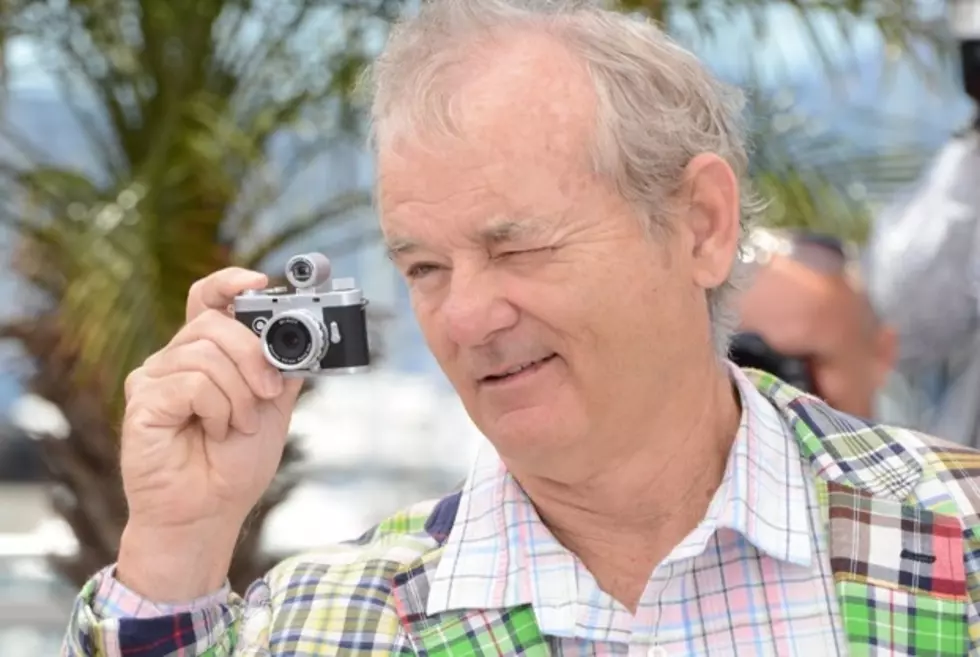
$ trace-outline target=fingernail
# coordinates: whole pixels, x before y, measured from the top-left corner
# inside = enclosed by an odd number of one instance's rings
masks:
[[[264,374],[263,387],[269,397],[273,397],[277,396],[281,393],[283,384],[282,375],[278,372],[272,371],[268,371]]]

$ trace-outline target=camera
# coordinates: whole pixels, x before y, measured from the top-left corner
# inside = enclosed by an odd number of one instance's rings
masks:
[[[959,43],[961,70],[965,92],[976,102],[980,103],[980,6],[972,0],[951,0],[947,5],[949,25],[952,36]]]
[[[332,279],[329,258],[316,252],[291,257],[285,268],[286,279],[296,290],[292,295],[286,286],[257,291],[249,290],[236,297],[233,305],[235,318],[260,337],[266,360],[289,377],[305,377],[330,374],[352,374],[366,370],[370,363],[365,307],[367,303],[353,279]]]
[[[980,39],[965,40],[960,42],[960,47],[962,74],[965,92],[976,102],[980,104]]]
[[[759,334],[748,332],[741,332],[733,337],[729,358],[736,365],[742,368],[758,369],[769,373],[796,388],[805,392],[816,394],[816,388],[806,359],[783,354],[775,350]]]

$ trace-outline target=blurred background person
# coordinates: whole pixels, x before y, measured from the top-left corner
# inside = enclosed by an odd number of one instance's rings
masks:
[[[897,369],[911,393],[908,424],[965,445],[980,446],[980,113],[975,113],[970,126],[947,142],[910,196],[895,204],[877,220],[867,254],[870,289],[876,307],[900,335]],[[980,3],[954,2],[949,5],[954,33],[958,37],[964,88],[975,105],[980,101]]]
[[[796,385],[816,394],[841,411],[869,419],[878,417],[876,397],[889,378],[896,350],[895,332],[877,319],[864,291],[853,256],[841,241],[833,237],[803,232],[756,230],[747,256],[758,264],[756,275],[740,300],[741,334],[736,341],[732,357],[743,366],[753,366],[793,380]]]

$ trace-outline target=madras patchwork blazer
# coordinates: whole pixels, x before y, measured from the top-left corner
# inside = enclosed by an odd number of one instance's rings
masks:
[[[798,441],[801,454],[817,484],[842,619],[851,656],[891,655],[980,656],[980,453],[906,430],[871,424],[839,413],[770,376],[749,371],[750,379],[780,412]],[[385,521],[354,542],[286,560],[248,590],[248,605],[234,595],[227,605],[163,618],[118,620],[96,616],[90,605],[99,580],[92,579],[80,593],[62,653],[69,656],[198,657],[297,655],[308,657],[334,655],[507,656],[545,656],[550,652],[530,606],[499,610],[451,611],[430,616],[425,613],[430,581],[457,513],[459,493],[436,502],[417,505]]]

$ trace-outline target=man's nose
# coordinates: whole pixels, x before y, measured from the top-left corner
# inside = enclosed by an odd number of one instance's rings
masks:
[[[458,345],[468,347],[479,346],[487,343],[498,333],[515,325],[519,314],[515,306],[505,298],[491,271],[486,270],[467,272],[457,268],[453,273],[450,289],[441,309],[447,337]]]

